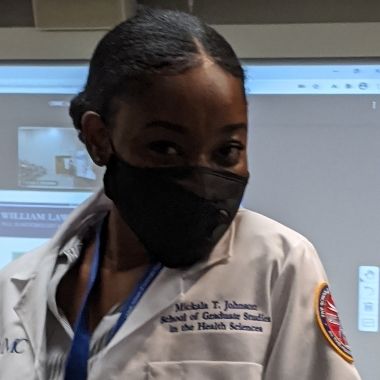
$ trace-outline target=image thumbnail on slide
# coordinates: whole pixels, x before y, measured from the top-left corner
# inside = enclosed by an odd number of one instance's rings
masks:
[[[93,164],[84,146],[78,139],[76,132],[73,128],[51,127],[23,127],[18,127],[18,186],[24,188],[51,189],[94,189],[100,186],[102,177],[102,169]]]

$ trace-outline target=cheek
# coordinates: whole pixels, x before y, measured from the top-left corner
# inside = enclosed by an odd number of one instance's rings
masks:
[[[123,159],[129,163],[134,166],[138,166],[142,167],[147,166],[153,166],[154,164],[153,159],[150,155],[146,145],[149,143],[140,138],[142,137],[134,137],[130,136],[130,137],[124,139],[122,155]]]

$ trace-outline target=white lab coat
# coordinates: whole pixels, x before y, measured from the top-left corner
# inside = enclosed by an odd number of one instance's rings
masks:
[[[230,228],[215,248],[208,261],[197,264],[187,270],[163,269],[138,304],[126,322],[106,347],[90,360],[89,380],[169,380],[260,380],[358,380],[359,376],[354,366],[346,361],[332,348],[317,325],[313,306],[315,289],[326,277],[314,248],[304,237],[272,220],[241,208]],[[75,236],[79,228],[93,215],[109,208],[109,202],[101,191],[73,213],[51,241],[41,248],[18,259],[0,272],[0,380],[46,380],[44,371],[46,354],[45,323],[48,285],[57,255],[62,248],[69,249],[77,240]]]

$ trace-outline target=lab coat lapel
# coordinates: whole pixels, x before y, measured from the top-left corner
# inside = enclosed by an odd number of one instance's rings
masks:
[[[127,322],[123,325],[110,342],[107,349],[110,349],[119,343],[154,317],[177,301],[190,289],[196,280],[206,272],[211,267],[226,262],[231,256],[231,246],[235,228],[233,223],[222,239],[217,245],[207,261],[201,262],[186,270],[180,270],[164,268],[148,289],[136,307],[128,318]]]
[[[20,295],[14,309],[20,320],[30,342],[34,357],[40,359],[45,357],[45,329],[47,289],[50,276],[54,265],[55,259],[55,255],[48,255],[38,263],[39,271],[38,277],[35,270],[27,272],[18,273],[12,276],[11,280],[17,289]],[[39,379],[45,378],[42,372],[43,367],[39,362],[35,360],[36,371]],[[44,272],[41,268],[47,268]]]
[[[148,289],[136,307],[129,316],[127,322],[123,325],[110,342],[107,348],[110,349],[138,329],[161,311],[165,309],[173,303],[178,298],[182,291],[182,282],[181,271],[168,269],[164,268]]]

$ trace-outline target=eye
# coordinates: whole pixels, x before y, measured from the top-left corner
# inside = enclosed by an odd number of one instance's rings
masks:
[[[151,142],[148,146],[148,148],[155,153],[165,156],[178,156],[182,155],[182,150],[178,145],[171,141],[167,141],[161,140],[163,141],[159,141]]]
[[[242,143],[238,142],[231,142],[222,146],[216,151],[215,155],[215,159],[219,165],[228,167],[236,165],[239,161],[241,156],[241,153],[244,151],[245,147]]]

